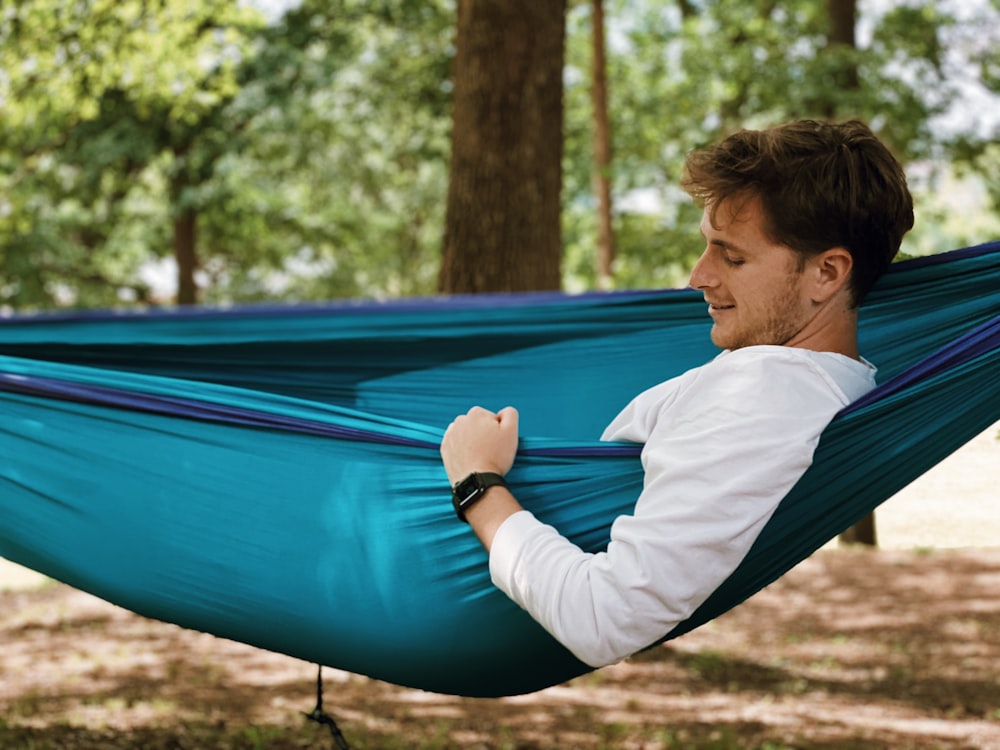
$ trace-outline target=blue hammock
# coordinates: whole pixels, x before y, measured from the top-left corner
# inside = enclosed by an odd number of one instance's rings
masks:
[[[523,504],[589,551],[606,546],[611,521],[631,508],[643,482],[637,446],[596,442],[602,428],[636,392],[714,357],[701,293],[677,290],[579,295],[533,294],[221,310],[21,316],[0,321],[0,555],[147,616],[398,684],[459,695],[494,696],[531,692],[589,671],[489,582],[486,555],[468,527],[455,521],[437,447],[445,424],[471,404],[520,407],[523,440],[510,481]],[[740,567],[691,618],[663,638],[675,637],[717,616],[765,586],[1000,417],[1000,242],[896,264],[862,308],[862,350],[880,366],[880,386],[842,412],[823,434],[813,465],[783,502]]]

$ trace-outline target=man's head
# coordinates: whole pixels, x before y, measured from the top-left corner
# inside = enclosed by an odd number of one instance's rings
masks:
[[[858,306],[898,252],[902,237],[913,225],[913,205],[901,165],[865,124],[855,121],[838,124],[801,121],[759,131],[741,130],[708,149],[693,152],[687,159],[682,186],[705,207],[708,218],[715,226],[720,207],[726,204],[731,214],[743,203],[757,202],[765,235],[774,242],[786,246],[802,255],[802,261],[832,248],[845,248],[853,260],[849,281],[852,304]]]

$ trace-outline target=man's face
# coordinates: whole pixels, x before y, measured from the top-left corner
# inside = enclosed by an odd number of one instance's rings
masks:
[[[703,292],[714,324],[711,333],[713,344],[724,349],[736,349],[753,345],[792,345],[807,326],[813,314],[813,306],[806,291],[798,254],[789,247],[774,242],[765,236],[759,199],[744,200],[736,199],[721,203],[715,217],[717,225],[713,228],[707,208],[700,227],[706,239],[706,249],[691,273],[690,286]]]

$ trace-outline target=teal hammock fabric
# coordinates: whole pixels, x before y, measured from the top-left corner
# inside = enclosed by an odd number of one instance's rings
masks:
[[[467,526],[455,521],[437,448],[445,424],[472,404],[520,407],[523,439],[510,481],[523,504],[589,551],[604,547],[613,518],[630,510],[643,482],[637,446],[596,441],[605,423],[637,392],[715,356],[701,294],[689,290],[579,295],[533,294],[220,310],[20,316],[0,320],[0,555],[147,616],[402,685],[473,697],[531,693],[589,670],[490,584],[485,553]],[[842,412],[824,433],[812,467],[785,499],[741,566],[689,620],[663,638],[673,638],[719,615],[765,586],[1000,417],[1000,242],[896,264],[862,309],[861,334],[863,352],[880,366],[880,387]]]

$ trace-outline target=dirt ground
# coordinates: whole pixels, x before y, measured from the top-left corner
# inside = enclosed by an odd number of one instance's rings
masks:
[[[683,748],[1000,750],[1000,444],[997,425],[882,507],[878,515],[881,550],[825,548],[748,602],[699,630],[623,663],[531,695],[496,700],[464,699],[406,689],[325,668],[325,707],[336,718],[351,748],[625,748],[649,750]],[[302,716],[316,705],[314,665],[143,618],[9,564],[0,565],[0,749],[111,748],[337,748],[334,737]]]

